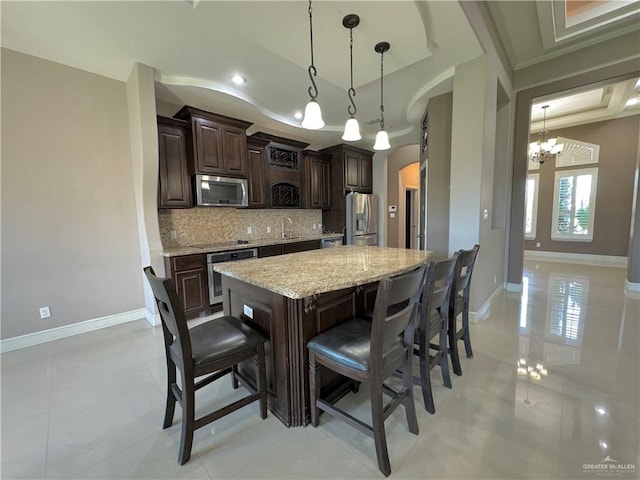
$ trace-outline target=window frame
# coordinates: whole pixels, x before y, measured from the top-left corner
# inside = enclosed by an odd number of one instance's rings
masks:
[[[540,181],[539,180],[539,173],[528,173],[527,175],[525,189],[525,198],[523,230],[524,240],[534,240],[536,237],[537,217],[538,207],[538,198]],[[526,227],[528,192],[528,186],[529,180],[534,180],[534,190],[532,202],[532,210],[531,233],[526,233]]]
[[[556,241],[589,242],[593,241],[596,207],[597,189],[598,167],[559,170],[555,172],[553,202],[551,229],[551,240]],[[576,177],[587,174],[592,174],[591,189],[589,201],[588,234],[586,235],[577,234],[572,232],[566,234],[562,233],[558,233],[559,208],[559,194],[561,178],[566,177]],[[575,203],[575,193],[573,193],[571,215],[571,223],[574,224],[576,212]]]

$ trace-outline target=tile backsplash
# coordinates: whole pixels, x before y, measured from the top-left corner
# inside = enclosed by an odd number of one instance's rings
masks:
[[[197,208],[159,210],[159,224],[162,243],[164,248],[188,246],[238,240],[256,240],[278,238],[282,238],[282,226],[294,236],[307,236],[321,233],[322,211],[318,209],[259,209],[253,210],[243,209],[203,207]],[[251,228],[251,235],[246,231]],[[266,232],[269,226],[271,232]],[[171,238],[174,231],[175,238]],[[287,218],[291,219],[290,223]]]

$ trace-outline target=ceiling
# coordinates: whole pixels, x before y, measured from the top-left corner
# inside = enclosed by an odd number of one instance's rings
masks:
[[[170,115],[186,104],[255,123],[248,133],[260,130],[307,142],[315,149],[339,143],[349,104],[346,92],[349,86],[349,30],[342,26],[342,18],[351,12],[360,15],[360,23],[353,31],[353,47],[355,100],[363,138],[357,145],[370,150],[378,127],[380,96],[380,56],[373,50],[376,43],[387,40],[392,47],[384,56],[384,96],[385,120],[393,146],[418,142],[420,121],[429,97],[451,90],[455,65],[482,55],[482,50],[460,4],[455,1],[314,1],[313,6],[314,60],[318,73],[317,84],[326,127],[319,131],[303,130],[293,113],[303,110],[308,98],[310,55],[308,1],[219,1],[177,0],[173,1],[73,2],[46,1],[42,2],[1,1],[1,46],[126,82],[135,61],[154,67],[159,114]],[[638,27],[638,2],[569,2],[566,11],[563,2],[492,1],[484,3],[495,25],[512,68],[516,70],[580,48],[585,45]],[[597,110],[611,115],[612,105],[620,110],[621,103],[638,94],[638,88],[630,83],[564,101],[562,115],[549,106],[549,117],[595,118]],[[247,77],[247,83],[236,87],[228,78],[235,72]],[[623,5],[618,9],[603,8],[603,4]],[[562,3],[561,14],[552,10]]]

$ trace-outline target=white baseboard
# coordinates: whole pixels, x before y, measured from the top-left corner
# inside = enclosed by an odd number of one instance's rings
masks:
[[[523,290],[523,285],[520,283],[507,283],[506,286],[505,290],[511,292],[522,292]]]
[[[145,308],[144,311],[145,313],[145,317],[149,323],[153,326],[159,326],[161,321],[159,313],[154,313],[149,310],[149,309]]]
[[[478,310],[475,312],[469,311],[469,321],[473,323],[477,323],[486,318],[490,313],[492,304],[500,293],[502,292],[504,286],[498,286],[497,288]]]
[[[625,280],[625,290],[629,292],[640,293],[640,283],[634,282],[629,282],[626,278]]]
[[[535,261],[542,261],[579,264],[597,266],[612,267],[627,268],[627,256],[618,256],[598,255],[571,253],[530,250],[524,250],[524,260]]]
[[[146,318],[146,308],[142,308],[130,311],[89,320],[37,332],[7,339],[0,341],[0,353],[4,353],[45,343],[52,341],[125,323]]]

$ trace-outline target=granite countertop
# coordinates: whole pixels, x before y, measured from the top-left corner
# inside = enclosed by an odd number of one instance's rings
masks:
[[[169,257],[194,254],[222,252],[226,251],[244,249],[255,248],[263,246],[302,242],[311,240],[334,239],[342,238],[342,234],[338,233],[328,233],[308,236],[302,236],[283,239],[265,239],[257,240],[244,244],[239,244],[231,242],[222,244],[216,243],[209,245],[186,246],[180,247],[173,247],[167,248],[162,251],[162,256]]]
[[[312,295],[375,282],[387,276],[403,273],[411,270],[431,257],[433,252],[427,251],[371,246],[360,246],[349,245],[332,248],[315,250],[265,258],[215,264],[214,271],[293,299],[301,299]]]

